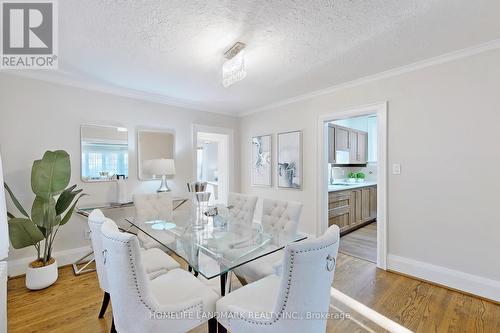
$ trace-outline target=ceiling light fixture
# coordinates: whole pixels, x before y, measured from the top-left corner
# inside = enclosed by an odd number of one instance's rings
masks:
[[[222,72],[223,76],[222,81],[223,86],[227,88],[231,85],[245,78],[247,73],[245,68],[244,59],[244,52],[243,50],[247,45],[241,42],[236,42],[230,49],[225,52],[224,56],[227,60],[223,63]]]

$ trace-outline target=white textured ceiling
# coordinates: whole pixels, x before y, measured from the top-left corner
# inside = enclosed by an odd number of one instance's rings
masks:
[[[148,93],[179,104],[210,111],[235,113],[244,112],[299,95],[488,41],[500,38],[500,0],[284,0],[254,1],[242,0],[234,1],[212,0],[208,1],[116,0],[59,0],[60,34],[60,69],[78,79],[95,84],[116,86]],[[224,51],[236,41],[247,42],[246,59],[248,74],[246,79],[227,88],[221,85],[221,69]]]

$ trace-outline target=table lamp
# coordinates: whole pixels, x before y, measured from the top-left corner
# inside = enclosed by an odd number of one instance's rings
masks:
[[[155,177],[161,176],[162,181],[160,187],[156,192],[167,192],[171,191],[167,184],[167,179],[166,181],[167,176],[175,175],[175,165],[173,159],[153,159],[151,160],[145,160],[143,164],[144,173],[151,175]]]

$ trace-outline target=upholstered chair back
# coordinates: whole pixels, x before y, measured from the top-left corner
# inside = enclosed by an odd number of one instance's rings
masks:
[[[329,312],[331,289],[335,270],[340,237],[338,226],[334,225],[329,227],[324,235],[316,239],[306,240],[290,244],[284,250],[284,255],[281,265],[277,265],[275,273],[253,283],[254,288],[259,284],[265,294],[265,287],[273,286],[278,289],[272,308],[258,308],[259,288],[255,288],[255,298],[252,303],[246,300],[250,304],[255,304],[257,313],[266,312],[266,316],[257,318],[251,311],[255,308],[247,307],[243,310],[237,302],[223,307],[223,311],[227,311],[239,317],[239,320],[225,320],[230,326],[231,332],[257,332],[268,333],[283,332],[292,333],[315,332],[326,332],[327,316]],[[243,291],[252,284],[240,289]]]
[[[230,217],[242,222],[242,223],[250,225],[252,224],[256,205],[258,197],[256,196],[246,195],[238,193],[228,193],[228,206],[230,207],[229,212]]]
[[[106,218],[103,213],[98,209],[94,209],[89,215],[88,219],[88,223],[90,231],[90,235],[92,247],[94,254],[96,269],[98,277],[99,284],[101,289],[105,292],[109,292],[108,284],[107,275],[106,271],[104,267],[103,256],[103,251],[101,235],[101,228]]]
[[[172,220],[172,214],[173,207],[172,198],[170,193],[162,192],[164,193],[142,194],[135,194],[133,198],[135,209],[135,218],[142,222],[155,219]]]
[[[330,302],[330,291],[333,281],[340,238],[338,226],[334,225],[329,227],[324,235],[318,238],[290,244],[285,249],[285,253],[281,275],[280,291],[275,309],[276,313],[283,311],[290,313],[299,313],[303,315],[307,313],[322,314],[328,313]],[[326,332],[326,319],[322,320],[285,320],[286,325],[291,325],[290,330],[286,329],[283,331],[298,332]]]
[[[142,263],[140,247],[137,238],[131,234],[127,233],[121,233],[116,225],[112,220],[107,219],[102,226],[103,260],[106,271],[110,282],[109,289],[113,306],[113,316],[117,332],[151,332],[152,327],[148,327],[149,320],[143,320],[150,318],[151,306],[150,293],[147,275]]]
[[[150,282],[143,264],[142,255],[137,237],[133,234],[120,232],[115,223],[111,219],[106,219],[101,229],[103,249],[104,265],[109,281],[109,286],[115,325],[118,332],[136,333],[151,332],[186,332],[207,319],[203,320],[204,313],[208,311],[214,311],[217,295],[215,295],[210,308],[206,308],[205,300],[200,297],[195,297],[178,302],[174,301],[161,304],[153,294],[153,282]],[[185,288],[185,282],[182,277],[178,282],[174,278],[163,282],[173,284],[180,283],[177,293],[186,293],[191,292]],[[183,271],[179,269],[171,271],[177,271],[176,275]],[[167,294],[166,298],[170,297],[174,298],[174,295]],[[161,293],[161,290],[155,289],[155,293]]]
[[[302,203],[289,201],[285,201],[270,199],[264,199],[263,203],[261,223],[264,231],[276,237],[284,236],[289,237],[293,237],[296,235],[302,208]]]

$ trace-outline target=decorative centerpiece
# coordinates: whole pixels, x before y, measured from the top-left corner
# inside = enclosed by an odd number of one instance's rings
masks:
[[[205,220],[204,212],[207,210],[210,197],[210,193],[206,191],[208,182],[195,182],[186,184],[191,195],[191,198],[193,214],[192,213],[193,219],[191,222],[191,224],[194,229],[202,229]]]
[[[8,211],[9,236],[13,247],[17,249],[33,246],[37,253],[37,259],[28,265],[26,273],[26,285],[28,289],[35,290],[46,288],[54,283],[58,276],[58,271],[56,259],[52,257],[53,244],[59,228],[67,223],[71,217],[78,201],[83,195],[81,189],[76,189],[76,185],[66,188],[69,184],[71,173],[70,157],[66,151],[46,151],[41,160],[34,161],[31,173],[31,186],[35,196],[30,216],[22,206],[6,183],[3,185],[22,217],[17,217]]]

